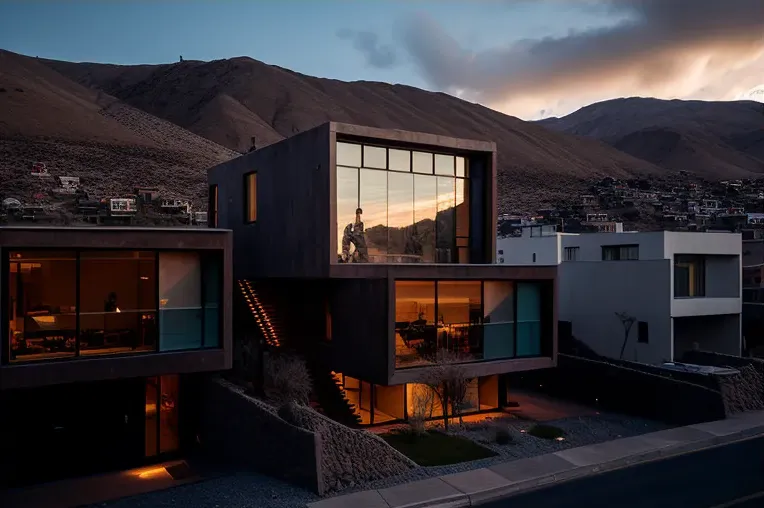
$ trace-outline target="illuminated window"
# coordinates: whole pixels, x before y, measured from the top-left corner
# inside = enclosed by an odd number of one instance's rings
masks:
[[[257,174],[254,172],[244,175],[244,190],[245,194],[244,204],[245,210],[244,208],[245,223],[254,223],[257,219]]]

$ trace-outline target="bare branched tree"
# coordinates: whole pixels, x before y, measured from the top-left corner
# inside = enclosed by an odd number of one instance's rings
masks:
[[[428,366],[420,381],[431,389],[441,406],[445,430],[449,430],[449,416],[459,416],[461,421],[460,412],[466,398],[468,382],[465,371],[461,364],[468,359],[463,355],[441,348],[432,359],[433,365]]]
[[[621,322],[624,330],[624,338],[620,353],[619,359],[623,359],[631,328],[636,320],[636,318],[632,316],[625,312],[616,312],[615,314]]]
[[[429,387],[425,386],[420,389],[413,390],[412,397],[412,412],[409,416],[409,424],[411,429],[415,434],[420,435],[424,433],[426,420],[432,415],[435,398],[435,394]]]

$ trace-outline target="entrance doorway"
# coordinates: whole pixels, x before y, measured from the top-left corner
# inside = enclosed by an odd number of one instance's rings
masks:
[[[145,390],[145,457],[149,458],[173,453],[178,451],[180,447],[180,439],[179,424],[180,416],[179,409],[179,375],[164,375],[146,378]]]

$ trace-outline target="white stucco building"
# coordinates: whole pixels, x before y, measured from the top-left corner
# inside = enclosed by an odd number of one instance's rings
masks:
[[[680,360],[684,352],[693,348],[737,355],[741,353],[741,311],[742,307],[741,270],[742,239],[740,234],[724,233],[645,232],[573,234],[559,233],[539,227],[525,229],[523,237],[500,238],[497,243],[499,262],[516,265],[558,265],[559,321],[570,323],[573,336],[587,344],[601,355],[618,358],[623,344],[624,328],[617,312],[634,318],[623,359],[655,364],[667,361]]]

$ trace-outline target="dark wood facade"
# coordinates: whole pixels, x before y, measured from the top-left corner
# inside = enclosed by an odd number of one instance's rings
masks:
[[[330,122],[209,169],[208,176],[211,192],[217,192],[218,225],[234,231],[234,277],[238,279],[262,280],[299,279],[314,288],[317,278],[323,281],[331,312],[332,339],[329,347],[333,368],[350,376],[383,385],[410,382],[418,375],[417,369],[395,370],[395,280],[508,280],[540,282],[544,288],[545,349],[543,358],[521,358],[474,363],[468,367],[470,375],[479,376],[554,366],[556,357],[556,267],[514,267],[495,264],[496,248],[497,194],[496,145],[491,142],[458,139],[439,135],[367,127]],[[470,215],[469,264],[415,264],[337,263],[337,208],[336,145],[338,141],[358,143],[463,156],[468,162],[470,184],[469,205]],[[245,174],[257,172],[257,222],[245,222]],[[322,309],[326,301],[314,303]],[[324,330],[316,330],[316,338],[320,337]]]
[[[232,304],[231,299],[233,279],[232,264],[232,236],[230,231],[221,229],[169,228],[118,228],[96,227],[72,228],[38,227],[2,227],[0,231],[0,259],[4,259],[0,278],[2,319],[0,325],[3,335],[3,349],[8,348],[7,281],[3,279],[8,272],[7,251],[19,249],[75,250],[79,249],[219,252],[222,257],[222,298],[220,305],[222,324],[221,348],[181,351],[171,351],[122,356],[80,357],[38,362],[0,365],[0,390],[100,380],[226,370],[232,367]]]

